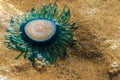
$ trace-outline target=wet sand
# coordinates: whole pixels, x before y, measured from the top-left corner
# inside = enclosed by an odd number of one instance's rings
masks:
[[[118,0],[57,0],[56,2],[59,6],[59,8],[63,8],[64,4],[68,5],[67,6],[71,11],[71,21],[73,21],[77,22],[78,28],[75,32],[75,37],[78,41],[77,44],[79,47],[78,49],[74,49],[68,48],[68,52],[69,56],[66,60],[58,61],[58,65],[55,67],[51,65],[47,66],[44,70],[38,71],[34,69],[29,61],[22,58],[21,56],[19,60],[15,60],[15,57],[18,55],[19,51],[15,51],[7,48],[7,45],[3,43],[5,41],[4,36],[6,34],[5,26],[0,25],[0,40],[1,38],[0,45],[0,80],[110,80],[107,71],[109,66],[112,62],[116,61],[120,62],[120,10],[120,1]],[[54,1],[52,0],[5,0],[6,2],[11,4],[15,6],[15,8],[23,12],[24,13],[34,7],[37,8],[50,3],[54,3]],[[115,76],[114,75],[113,80],[120,80],[120,74],[118,73],[119,74]]]

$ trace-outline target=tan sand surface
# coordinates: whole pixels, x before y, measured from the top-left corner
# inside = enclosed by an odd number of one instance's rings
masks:
[[[77,49],[68,49],[69,58],[67,60],[63,61],[58,61],[58,66],[54,67],[55,66],[48,66],[44,69],[40,71],[35,70],[32,66],[30,62],[22,57],[20,59],[16,60],[15,59],[19,52],[7,48],[5,43],[3,42],[5,41],[4,36],[6,33],[5,26],[0,25],[0,80],[110,80],[107,71],[109,66],[112,62],[116,61],[120,63],[120,11],[120,0],[56,0],[56,3],[57,3],[62,10],[63,7],[65,3],[67,6],[71,11],[71,21],[73,21],[77,22],[78,28],[75,32],[75,38],[78,40],[77,45],[80,47]],[[7,3],[14,5],[16,9],[21,11],[24,13],[34,7],[36,8],[50,3],[54,3],[55,1],[55,0],[3,0]],[[118,72],[118,75],[114,76],[112,80],[120,80],[120,75]]]

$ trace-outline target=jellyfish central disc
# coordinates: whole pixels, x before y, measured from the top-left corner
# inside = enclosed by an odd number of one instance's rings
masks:
[[[51,39],[54,35],[56,31],[56,27],[54,23],[53,22],[49,20],[43,20],[45,19],[41,20],[35,20],[28,22],[25,26],[24,30],[27,36],[31,39],[35,41],[45,41]]]

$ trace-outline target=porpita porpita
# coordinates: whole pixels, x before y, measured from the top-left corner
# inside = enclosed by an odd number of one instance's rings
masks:
[[[51,4],[40,7],[42,8],[34,9],[34,8],[26,13],[22,15],[12,17],[10,21],[11,29],[7,28],[7,32],[9,32],[9,34],[5,36],[6,40],[5,42],[7,43],[8,47],[9,48],[17,50],[21,51],[20,52],[20,54],[15,58],[17,59],[22,55],[24,55],[24,58],[26,58],[30,60],[34,66],[36,58],[37,59],[43,59],[42,66],[44,66],[48,63],[55,64],[57,60],[58,59],[62,59],[66,57],[67,55],[67,47],[70,46],[75,46],[76,42],[74,39],[74,37],[73,33],[77,27],[75,23],[76,22],[69,22],[70,18],[70,10],[64,6],[64,8],[62,10],[58,9],[58,7],[56,3],[53,4]]]

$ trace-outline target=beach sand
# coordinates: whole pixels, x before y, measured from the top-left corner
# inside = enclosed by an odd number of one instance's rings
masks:
[[[8,49],[6,44],[4,44],[5,39],[4,37],[7,33],[6,34],[6,29],[4,25],[0,25],[0,40],[1,38],[0,45],[0,80],[110,80],[109,77],[107,70],[108,70],[110,64],[115,61],[120,62],[120,10],[120,1],[118,0],[55,0],[61,10],[64,6],[66,3],[67,7],[71,10],[71,21],[77,22],[78,29],[74,32],[75,36],[77,40],[77,44],[79,47],[78,49],[74,49],[68,48],[68,52],[67,52],[69,56],[66,60],[62,60],[58,61],[58,65],[56,66],[49,65],[44,69],[40,71],[38,71],[32,67],[31,63],[27,60],[23,59],[22,55],[17,61],[15,58],[19,53],[19,51]],[[55,2],[54,0],[5,0],[5,2],[14,5],[14,7],[18,10],[23,12],[24,13],[28,11],[32,8],[34,7],[36,8]],[[118,75],[114,76],[112,80],[120,80],[120,75],[118,72]]]

